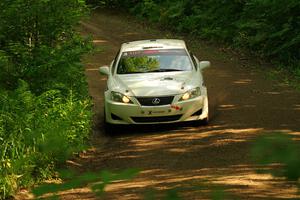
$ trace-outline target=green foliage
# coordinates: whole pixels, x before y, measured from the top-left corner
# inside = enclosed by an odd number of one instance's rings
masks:
[[[20,78],[30,83],[36,80],[32,85],[41,83],[40,78],[37,77],[45,76],[43,85],[51,85],[51,81],[48,83],[48,78],[54,78],[56,74],[64,73],[62,66],[66,69],[75,62],[80,62],[80,55],[87,50],[86,41],[82,40],[73,30],[73,26],[77,24],[81,17],[84,16],[87,10],[83,0],[76,1],[70,0],[42,0],[4,0],[0,2],[0,59],[0,70],[4,72],[1,77],[0,83],[2,87],[15,88],[17,80]]]
[[[2,107],[0,111],[0,162],[0,180],[1,186],[5,187],[0,190],[0,196],[5,197],[19,187],[29,185],[40,179],[49,178],[55,165],[65,161],[74,152],[84,149],[84,142],[89,135],[91,123],[90,121],[91,117],[90,104],[89,100],[80,100],[69,94],[66,99],[59,90],[50,90],[37,96],[30,92],[27,83],[23,81],[19,81],[19,87],[13,92],[1,93],[0,100]]]
[[[39,181],[51,177],[56,167],[63,162],[75,152],[81,151],[85,147],[84,143],[89,135],[91,123],[91,103],[88,96],[86,83],[82,65],[80,61],[82,54],[92,49],[88,38],[83,39],[74,31],[74,27],[88,11],[84,0],[0,0],[0,113],[0,199],[6,198],[14,194],[18,188],[30,186]]]
[[[276,56],[281,61],[290,61],[299,60],[300,50],[299,48],[300,44],[300,16],[299,12],[300,8],[300,2],[295,0],[283,1],[274,1],[270,0],[260,1],[254,0],[245,4],[244,12],[238,22],[239,36],[235,37],[236,41],[241,45],[245,46],[262,54],[273,58]]]
[[[277,164],[282,164],[282,167],[275,170],[266,170],[269,172],[273,174],[273,175],[285,177],[290,180],[294,180],[295,181],[299,180],[300,176],[300,145],[289,136],[281,133],[275,133],[270,135],[269,135],[258,138],[253,148],[252,155],[256,162],[262,165]]]
[[[81,0],[74,1],[70,0],[2,0],[0,4],[0,8],[3,12],[0,13],[1,21],[0,20],[1,33],[0,42],[2,46],[7,46],[7,44],[16,42],[33,48],[42,44],[44,45],[53,46],[68,38],[72,37],[73,33],[73,26],[78,23],[78,22],[86,10],[85,1]]]
[[[284,1],[278,0],[234,0],[230,1],[226,0],[170,0],[163,1],[153,0],[132,1],[108,0],[104,4],[111,6],[129,10],[135,15],[153,22],[157,22],[164,27],[175,31],[192,34],[206,39],[223,42],[238,48],[245,48],[262,57],[268,58],[272,61],[280,62],[295,69],[299,68],[300,52],[300,0],[288,0]]]
[[[163,200],[180,200],[183,198],[180,198],[176,189],[171,189],[167,191],[165,197],[164,196]]]

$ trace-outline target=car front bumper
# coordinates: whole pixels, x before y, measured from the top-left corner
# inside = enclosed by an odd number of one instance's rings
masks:
[[[106,122],[112,124],[149,124],[170,123],[188,121],[198,120],[202,120],[208,118],[208,100],[207,96],[200,96],[195,98],[184,101],[180,101],[173,104],[157,106],[143,106],[136,104],[127,104],[116,102],[111,101],[109,98],[105,97],[105,112]]]

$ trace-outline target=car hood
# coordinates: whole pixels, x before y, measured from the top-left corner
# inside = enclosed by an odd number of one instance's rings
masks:
[[[195,75],[198,74],[192,71],[189,72],[153,73],[138,74],[116,75],[114,76],[112,84],[112,89],[124,93],[129,96],[163,96],[179,94],[183,93],[190,89],[198,86],[200,81],[198,76]]]

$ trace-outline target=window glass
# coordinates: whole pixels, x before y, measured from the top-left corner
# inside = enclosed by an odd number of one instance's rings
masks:
[[[123,52],[123,53],[119,62],[117,72],[119,74],[141,73],[154,72],[180,71],[188,71],[192,70],[192,64],[187,53],[184,49],[171,49],[173,50],[167,49],[168,50],[151,50],[135,51]]]

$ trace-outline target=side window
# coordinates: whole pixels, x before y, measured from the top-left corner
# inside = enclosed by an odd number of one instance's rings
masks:
[[[117,60],[120,52],[120,50],[119,50],[115,57],[113,62],[112,64],[112,68],[111,71],[112,69],[112,74],[114,74],[117,64]]]
[[[190,53],[190,56],[194,65],[196,69],[197,71],[198,69],[198,63],[196,59],[195,58],[194,54],[192,52],[188,52]]]

